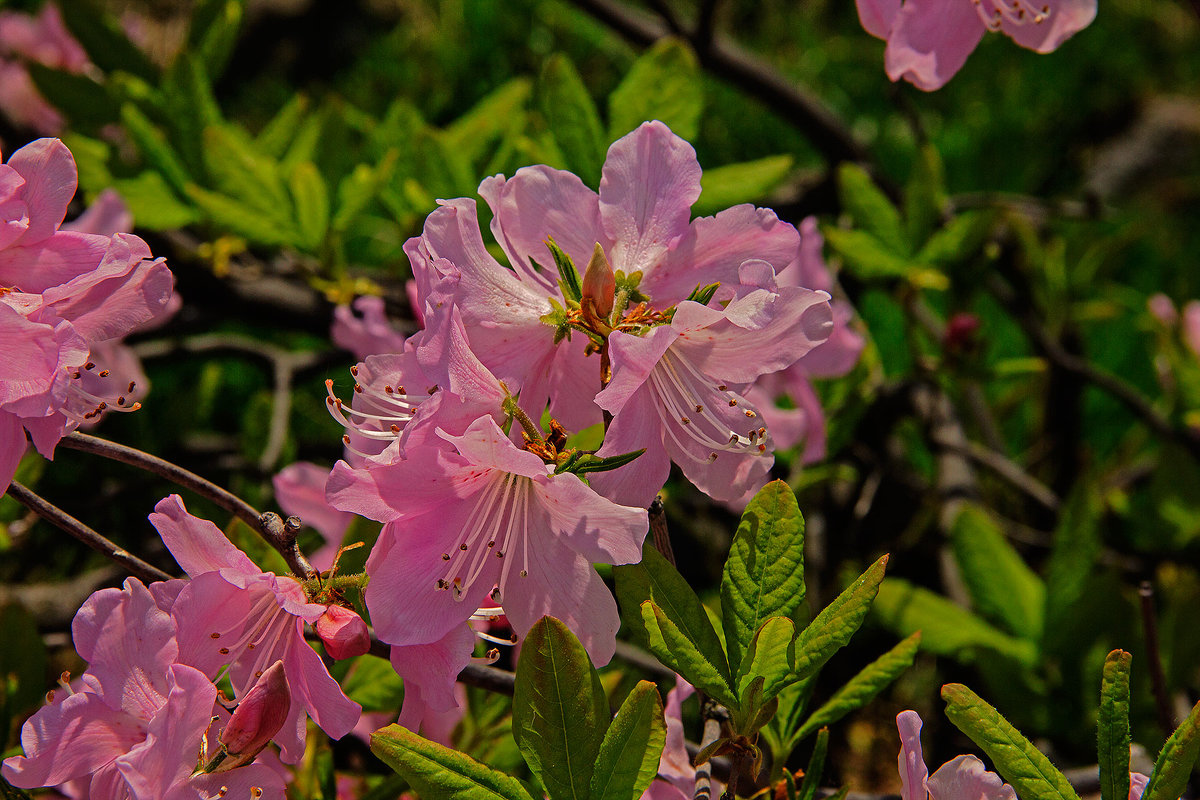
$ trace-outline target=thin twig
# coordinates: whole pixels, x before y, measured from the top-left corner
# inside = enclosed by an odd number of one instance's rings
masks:
[[[19,483],[14,481],[9,486],[7,494],[42,518],[60,528],[79,541],[121,565],[131,573],[144,581],[170,580],[172,576],[167,573],[135,556]]]
[[[705,695],[700,694],[701,712],[704,722],[701,741],[697,751],[706,748],[720,737],[723,723],[726,717],[724,708]],[[694,800],[711,800],[712,792],[713,758],[696,768]]]
[[[715,21],[719,0],[701,0],[695,27],[692,37],[693,45],[698,52],[706,52],[711,48],[715,32]]]
[[[146,470],[198,494],[238,517],[258,533],[281,554],[296,575],[304,577],[316,572],[296,544],[296,532],[285,525],[279,515],[273,512],[261,513],[246,501],[202,477],[171,462],[137,449],[78,432],[74,432],[61,439],[60,446],[94,454]]]
[[[981,444],[968,440],[956,442],[935,439],[934,444],[941,448],[952,450],[966,457],[977,464],[986,468],[1051,511],[1057,511],[1061,505],[1061,500],[1053,491],[1004,455]]]
[[[1175,723],[1168,692],[1160,652],[1153,586],[1149,581],[1142,581],[1138,590],[1146,651],[1148,659],[1152,687],[1159,724],[1165,736],[1169,737],[1175,730]]]

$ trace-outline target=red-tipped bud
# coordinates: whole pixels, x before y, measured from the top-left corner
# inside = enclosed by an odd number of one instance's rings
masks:
[[[587,265],[583,279],[582,288],[583,297],[581,305],[584,309],[589,309],[598,318],[602,320],[608,317],[614,308],[615,282],[615,275],[600,244],[596,243],[591,257]]]
[[[291,707],[291,699],[282,661],[276,661],[258,680],[250,690],[240,701],[230,720],[222,731],[219,740],[228,754],[233,758],[222,763],[218,769],[224,770],[252,761],[280,730],[286,721]]]
[[[314,624],[315,631],[324,644],[327,653],[336,660],[340,660],[366,654],[370,648],[370,636],[366,625],[362,618],[353,611],[342,606],[330,605],[325,612]]]
[[[945,350],[949,353],[963,353],[974,349],[977,344],[977,335],[981,325],[979,317],[972,313],[960,312],[952,315],[946,325],[943,342]]]

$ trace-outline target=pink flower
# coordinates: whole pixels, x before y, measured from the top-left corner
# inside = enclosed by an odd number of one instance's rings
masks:
[[[944,764],[931,777],[924,762],[920,736],[922,721],[915,711],[903,711],[896,717],[901,743],[898,765],[902,785],[901,800],[1016,800],[1015,790],[994,773],[987,771],[982,762],[974,755],[961,755]]]
[[[668,692],[664,710],[666,729],[666,738],[655,779],[643,794],[641,800],[691,800],[695,795],[696,770],[687,751],[682,721],[682,703],[695,693],[695,688],[681,677],[676,676],[676,687]],[[718,796],[722,793],[721,785],[714,780],[710,796]]]
[[[356,359],[362,360],[371,355],[402,352],[406,336],[395,328],[386,316],[382,298],[370,296],[361,296],[354,301],[353,306],[340,305],[335,308],[331,336],[334,344],[353,353]]]
[[[370,650],[370,635],[366,624],[360,616],[350,609],[336,605],[329,605],[324,613],[312,626],[325,647],[327,653],[336,660],[342,660],[365,654]]]
[[[894,81],[904,79],[921,89],[930,91],[941,88],[960,68],[987,31],[1002,31],[1021,46],[1042,53],[1054,51],[1068,38],[1092,22],[1097,10],[1097,0],[856,0],[860,20],[866,32],[886,40],[885,63],[888,76]]]
[[[1181,331],[1183,340],[1197,358],[1200,358],[1200,301],[1192,300],[1184,305],[1181,316]]]
[[[6,343],[5,357],[0,358],[0,486],[6,487],[25,448],[26,430],[41,453],[50,458],[60,437],[109,410],[133,410],[136,382],[99,359],[110,354],[105,346],[163,314],[172,294],[173,277],[161,260],[150,260],[150,251],[142,240],[126,233],[107,236],[59,229],[76,185],[75,163],[66,147],[57,140],[41,139],[17,151],[0,170],[0,339]]]
[[[330,500],[337,506],[387,522],[366,564],[371,580],[364,594],[378,637],[396,646],[434,644],[459,627],[489,598],[503,607],[517,634],[523,634],[545,613],[563,619],[579,637],[596,663],[606,664],[613,652],[619,620],[614,599],[591,565],[595,563],[623,564],[639,561],[648,523],[645,510],[617,505],[601,497],[572,473],[553,475],[553,469],[534,453],[517,449],[490,416],[473,421],[460,436],[438,429],[443,446],[408,447],[404,460],[374,467],[366,477],[338,465],[330,482]]]
[[[211,728],[218,692],[209,679],[195,668],[174,662],[178,655],[175,624],[169,611],[184,582],[173,581],[146,586],[130,577],[122,590],[106,589],[93,594],[76,615],[72,628],[76,649],[89,664],[78,690],[52,694],[51,702],[36,713],[22,728],[22,745],[26,755],[5,759],[2,776],[16,787],[31,788],[69,783],[84,796],[117,800],[187,800],[213,797],[221,786],[238,789],[247,797],[255,786],[268,798],[283,798],[283,784],[269,768],[254,764],[214,775],[193,776],[204,737],[219,733]]]
[[[273,662],[281,660],[294,699],[289,718],[277,737],[284,762],[295,763],[303,756],[305,736],[305,711],[332,739],[340,738],[350,731],[358,719],[362,707],[345,696],[316,653],[304,640],[304,624],[318,621],[328,606],[310,602],[299,579],[264,572],[226,538],[214,524],[188,514],[178,494],[159,501],[150,519],[180,566],[193,578],[178,597],[172,611],[180,631],[181,659],[211,676],[227,665],[236,697],[243,697]]]
[[[65,123],[58,111],[45,100],[35,86],[22,61],[34,62],[53,69],[76,74],[86,71],[89,65],[86,53],[67,30],[54,3],[46,3],[36,17],[12,11],[0,13],[0,110],[17,125],[29,128],[43,134],[58,134]]]
[[[551,237],[583,272],[598,244],[613,269],[629,277],[640,272],[637,292],[647,299],[647,308],[664,311],[688,297],[698,285],[737,283],[742,262],[761,258],[780,271],[795,257],[798,240],[795,229],[767,210],[742,204],[713,216],[690,220],[690,210],[700,193],[700,166],[690,145],[658,121],[646,123],[609,147],[598,194],[573,174],[543,166],[523,167],[510,179],[500,175],[486,179],[478,190],[493,211],[491,229],[513,269],[505,269],[486,251],[479,229],[474,200],[462,198],[446,202],[426,219],[423,234],[404,245],[416,275],[417,292],[423,303],[438,293],[438,281],[447,274],[460,277],[448,301],[459,305],[469,339],[483,363],[520,397],[522,407],[538,420],[549,402],[551,413],[569,429],[581,429],[602,420],[593,400],[601,386],[599,358],[585,356],[588,338],[576,330],[568,340],[557,341],[556,307],[565,311],[568,303],[558,286],[559,278],[546,243]]]

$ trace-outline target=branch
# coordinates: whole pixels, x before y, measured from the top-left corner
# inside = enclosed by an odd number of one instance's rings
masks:
[[[147,582],[172,579],[169,574],[135,556],[14,480],[10,485],[6,493],[42,518],[60,528],[79,541],[122,566],[135,576]]]
[[[953,451],[986,468],[1049,510],[1057,512],[1061,505],[1061,500],[1051,489],[1028,473],[1019,465],[1003,454],[978,443],[964,439],[958,442],[935,438],[933,442],[937,447]]]
[[[829,162],[854,161],[873,164],[874,158],[836,115],[816,97],[805,92],[764,62],[746,52],[724,37],[717,36],[707,45],[694,34],[689,39],[702,65],[715,75],[763,102],[774,112],[801,130],[813,145]],[[648,46],[670,33],[663,25],[639,16],[613,0],[571,0],[575,5],[608,25],[632,42],[642,46]]]
[[[1172,711],[1162,662],[1154,600],[1154,592],[1152,584],[1148,581],[1142,581],[1138,590],[1143,628],[1145,647],[1148,659],[1152,688],[1159,724],[1165,736],[1169,737],[1176,727]]]
[[[62,439],[59,446],[90,453],[146,470],[204,497],[239,518],[256,531],[275,549],[281,554],[296,575],[306,577],[314,573],[314,569],[300,550],[296,541],[297,528],[287,525],[279,515],[273,512],[261,513],[241,498],[194,473],[168,461],[140,450],[74,431]]]

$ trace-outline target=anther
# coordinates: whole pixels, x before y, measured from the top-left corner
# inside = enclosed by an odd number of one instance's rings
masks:
[[[210,638],[215,639],[219,639],[220,637],[220,633],[218,632],[214,632],[210,634]]]
[[[496,557],[501,559],[504,557],[504,553],[502,550],[498,550],[497,552],[496,550]]]
[[[350,368],[350,372],[353,377],[358,377],[359,369],[357,365],[355,365]]]
[[[86,370],[90,370],[94,368],[95,367],[95,363],[91,361],[89,361],[85,363],[84,368]]]
[[[110,372],[108,369],[104,369],[106,370],[102,370],[98,373],[100,377],[105,378],[109,376]]]
[[[394,394],[394,388],[389,385],[385,385],[384,389],[385,393],[390,394],[388,395]]]
[[[492,540],[487,543],[487,547],[490,548],[494,547],[496,543],[495,540]]]
[[[360,393],[360,395],[363,391],[363,387],[359,384],[356,383],[354,386],[354,392],[356,393]]]
[[[466,543],[462,543],[461,545],[460,543],[459,549],[464,552],[468,551],[468,546]]]
[[[447,553],[443,553],[442,556],[442,560],[445,561],[449,561],[451,556]]]
[[[523,568],[520,572],[520,577],[524,578],[529,576],[528,575],[528,571],[524,569]]]
[[[752,410],[747,409],[743,411],[747,418],[754,418],[758,415]]]
[[[724,384],[718,384],[717,389],[720,391],[726,391],[728,390],[728,386]]]
[[[687,417],[686,416],[682,416],[681,415],[680,420],[682,424],[690,424],[691,420]]]
[[[229,648],[228,648],[223,647],[219,649],[219,653],[222,655],[228,655],[230,652]]]
[[[704,409],[703,405],[697,403],[694,407],[695,412],[697,413],[701,413],[705,410]]]

